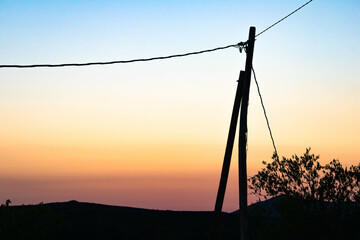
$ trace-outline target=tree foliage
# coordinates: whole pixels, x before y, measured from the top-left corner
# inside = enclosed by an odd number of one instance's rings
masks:
[[[276,153],[272,157],[273,161],[269,163],[263,161],[265,167],[255,175],[249,179],[250,184],[249,186],[257,196],[268,196],[272,197],[282,195],[308,200],[317,200],[333,202],[337,202],[360,201],[360,162],[358,166],[343,167],[339,160],[333,160],[329,163],[325,165],[321,165],[319,161],[319,156],[310,153],[311,148],[307,148],[305,153],[301,156],[294,155],[290,158],[283,157],[280,159]]]

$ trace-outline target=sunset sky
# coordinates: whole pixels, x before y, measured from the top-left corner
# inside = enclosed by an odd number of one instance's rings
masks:
[[[239,70],[244,70],[245,56],[234,47],[225,50],[188,57],[138,63],[83,67],[20,69],[0,69],[0,204],[9,198],[14,205],[71,200],[156,209],[187,210],[213,210],[218,186]],[[135,59],[189,52],[229,45],[248,40],[249,26],[255,26],[258,33],[307,1],[302,0],[191,1],[21,1],[1,0],[0,5],[0,64],[27,64],[85,62]],[[279,154],[285,156],[304,153],[308,146],[325,163],[337,157],[344,165],[359,164],[360,158],[360,0],[334,1],[315,0],[298,12],[256,39],[253,64],[258,79]],[[248,176],[252,175],[262,168],[262,160],[270,160],[273,150],[255,85],[252,80],[250,94],[248,125]],[[225,212],[238,209],[237,164],[237,149],[235,148],[224,206]],[[255,196],[249,196],[249,203],[255,202]]]

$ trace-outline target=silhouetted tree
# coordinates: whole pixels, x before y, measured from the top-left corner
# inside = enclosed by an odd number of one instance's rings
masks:
[[[275,197],[273,196],[283,195],[300,199],[309,200],[317,200],[333,202],[337,202],[360,201],[360,165],[347,167],[343,168],[339,160],[334,160],[324,166],[319,163],[319,156],[310,153],[310,148],[301,156],[294,155],[290,158],[283,157],[280,159],[276,153],[272,157],[273,161],[270,163],[263,161],[265,167],[255,175],[249,179],[250,184],[249,186],[257,195],[267,197],[265,196]]]
[[[9,206],[11,202],[10,198],[9,200],[8,198],[5,203],[6,204],[1,204],[1,207],[9,207]]]

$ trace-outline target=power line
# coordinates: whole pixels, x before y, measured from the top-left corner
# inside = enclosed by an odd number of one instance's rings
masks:
[[[28,68],[49,67],[59,67],[80,66],[101,65],[106,65],[124,63],[143,62],[157,60],[174,58],[178,57],[182,57],[210,52],[226,49],[232,47],[236,47],[240,49],[244,48],[246,43],[241,42],[239,43],[221,47],[193,52],[186,53],[166,56],[155,57],[149,58],[136,59],[128,60],[123,60],[104,62],[100,62],[78,63],[74,63],[52,64],[44,64],[22,65],[0,65],[0,68]]]
[[[252,73],[253,71],[255,81],[257,88],[257,89],[260,99],[263,110],[267,125],[269,131],[273,146],[276,156],[278,152],[277,151],[275,143],[270,126],[266,111],[263,101],[259,86],[258,81],[257,83],[256,75],[253,67],[252,69]]]
[[[0,65],[0,68],[27,68],[50,67],[60,67],[79,66],[102,65],[106,65],[124,63],[143,62],[157,60],[168,59],[172,58],[183,57],[191,55],[195,55],[210,52],[226,49],[231,47],[235,47],[239,48],[240,52],[246,47],[247,42],[240,42],[240,43],[216,48],[198,51],[181,54],[148,58],[137,59],[127,60],[109,61],[105,62],[99,62],[77,63],[73,63],[51,64],[42,64],[20,65]],[[255,37],[257,37],[270,29],[290,16],[311,2],[313,1],[310,0],[292,12],[273,24],[268,27],[264,30],[257,34]]]
[[[107,65],[123,63],[144,62],[149,61],[167,59],[187,56],[200,54],[210,52],[226,49],[231,47],[235,47],[239,48],[240,52],[246,47],[247,42],[240,42],[240,43],[216,48],[198,51],[181,54],[148,58],[137,59],[127,60],[109,61],[105,62],[99,62],[77,63],[73,63],[51,64],[42,64],[20,65],[0,65],[0,68],[28,68],[49,67],[60,67],[79,66],[102,65]],[[310,0],[292,12],[273,24],[268,27],[256,35],[255,37],[259,36],[273,27],[304,7],[313,0]]]
[[[310,0],[292,12],[276,22],[265,29],[256,35],[255,37],[257,37],[270,29],[284,20],[292,15],[296,12],[300,10],[300,9],[304,7],[311,2],[313,1],[311,0]]]

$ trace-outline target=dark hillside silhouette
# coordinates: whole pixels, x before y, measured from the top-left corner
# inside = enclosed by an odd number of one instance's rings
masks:
[[[70,202],[20,206],[0,207],[0,239],[56,239],[150,239],[209,239],[213,216],[213,212],[192,212],[153,210],[125,207],[121,207],[71,201]],[[360,221],[360,210],[354,203],[346,205],[328,205],[327,210],[318,216],[318,212],[304,211],[308,203],[295,201],[284,197],[278,197],[249,206],[249,231],[251,239],[358,239],[358,225]],[[220,239],[239,239],[239,217],[238,212],[221,214],[221,222],[219,234]],[[322,224],[314,224],[318,221]]]
[[[108,239],[207,239],[213,212],[191,212],[171,211],[153,210],[125,207],[120,207],[89,203],[83,203],[75,201],[26,206],[16,206],[0,209],[0,239]],[[237,229],[232,222],[236,222],[236,216],[231,214],[223,213],[224,218],[223,227],[229,229],[227,226],[233,226],[231,231],[221,232],[225,239],[236,234]]]

